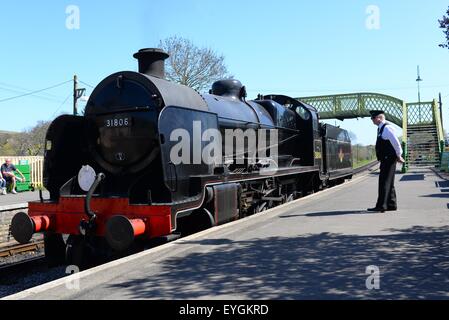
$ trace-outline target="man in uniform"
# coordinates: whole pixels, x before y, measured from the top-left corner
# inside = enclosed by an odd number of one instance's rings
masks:
[[[405,161],[402,156],[402,149],[401,144],[396,136],[392,127],[386,120],[384,112],[380,110],[370,111],[372,121],[378,128],[378,132],[376,146],[376,153],[378,161],[380,161],[380,170],[378,194],[378,199],[375,207],[367,210],[370,212],[374,212],[397,211],[397,202],[396,193],[394,185],[397,162],[404,163]]]

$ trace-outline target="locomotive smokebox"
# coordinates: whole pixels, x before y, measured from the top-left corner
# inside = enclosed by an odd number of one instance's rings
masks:
[[[165,78],[165,61],[169,56],[167,53],[160,49],[156,48],[145,48],[147,49],[142,49],[137,52],[132,56],[138,60],[139,68],[139,72],[147,75],[157,77],[163,79]]]

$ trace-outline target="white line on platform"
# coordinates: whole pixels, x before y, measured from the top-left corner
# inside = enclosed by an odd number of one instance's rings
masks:
[[[219,226],[211,228],[187,237],[144,251],[140,253],[117,260],[99,266],[67,277],[61,278],[51,282],[5,297],[0,300],[24,300],[30,297],[51,289],[71,282],[76,281],[102,271],[122,265],[144,257],[148,255],[153,254],[172,247],[177,244],[193,240],[215,232],[224,229],[232,228],[233,226],[262,217],[273,216],[286,209],[316,197],[325,195],[336,192],[351,185],[358,183],[366,179],[371,172],[367,173],[357,177],[350,181],[343,184],[299,199],[251,216]]]

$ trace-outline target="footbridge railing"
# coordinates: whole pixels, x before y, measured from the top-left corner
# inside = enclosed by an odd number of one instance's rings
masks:
[[[364,93],[355,93],[305,97],[297,98],[297,99],[313,106],[318,110],[321,119],[337,119],[342,120],[356,118],[370,117],[370,111],[375,110],[381,110],[385,111],[387,120],[397,125],[403,129],[403,140],[404,158],[407,159],[409,147],[408,140],[408,130],[410,127],[431,126],[435,125],[438,136],[439,148],[440,153],[444,151],[444,136],[442,122],[438,103],[434,100],[430,102],[412,103],[407,103],[403,100],[387,95],[376,93],[362,92]],[[404,166],[403,171],[406,172],[408,167],[408,161]]]
[[[402,122],[405,106],[405,102],[397,98],[391,96],[375,93],[350,93],[352,94],[330,95],[297,98],[302,101],[315,107],[320,114],[320,119],[345,119],[369,117],[371,110],[381,110],[385,111],[387,118],[392,122],[401,127],[404,126]]]

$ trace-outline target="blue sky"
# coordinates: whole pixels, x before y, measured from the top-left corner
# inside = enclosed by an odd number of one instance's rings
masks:
[[[290,0],[268,1],[164,0],[146,0],[108,1],[104,0],[40,1],[2,1],[0,9],[0,100],[33,90],[49,87],[71,79],[75,73],[87,84],[94,86],[109,74],[121,70],[137,70],[137,64],[131,55],[140,48],[157,46],[160,39],[175,35],[189,38],[197,45],[211,47],[225,56],[229,71],[246,85],[251,98],[260,93],[280,93],[293,96],[304,96],[369,91],[387,94],[412,102],[417,100],[416,80],[416,65],[420,65],[423,80],[422,100],[432,100],[441,92],[447,104],[444,114],[445,122],[449,124],[449,51],[437,47],[445,38],[436,21],[446,12],[449,2],[441,0],[424,1],[386,0],[322,0],[312,1]],[[39,120],[49,120],[64,112],[71,112],[71,83],[59,87],[37,95],[0,103],[1,116],[0,129],[18,131],[32,126]],[[366,144],[373,142],[376,131],[368,119],[346,121],[338,124],[356,133],[359,142]],[[80,30],[66,29],[66,7],[74,4],[80,8]],[[376,5],[380,10],[380,30],[369,30],[366,26],[367,15],[366,10],[369,5]],[[88,94],[92,89],[87,85]]]

